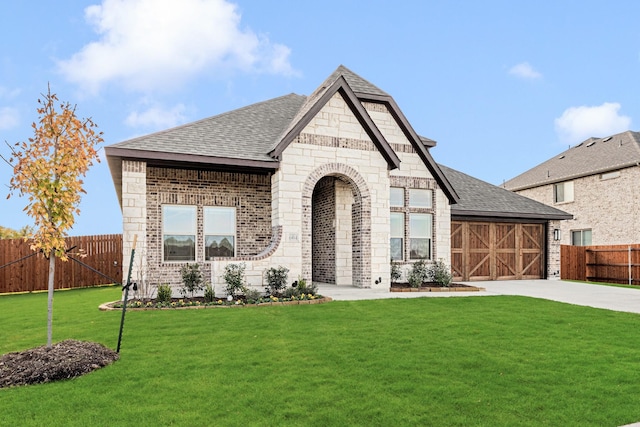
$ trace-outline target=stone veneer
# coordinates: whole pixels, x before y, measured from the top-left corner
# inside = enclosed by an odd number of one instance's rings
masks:
[[[140,282],[145,279],[146,263],[145,259],[147,247],[147,218],[146,179],[147,169],[146,162],[122,160],[122,205],[123,227],[123,281],[127,279],[132,249],[135,235],[137,237],[136,248],[136,255],[131,271],[131,280]]]

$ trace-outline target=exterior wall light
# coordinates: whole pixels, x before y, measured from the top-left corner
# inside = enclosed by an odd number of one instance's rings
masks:
[[[554,241],[558,241],[561,240],[561,230],[559,229],[554,229],[553,232],[553,237]]]

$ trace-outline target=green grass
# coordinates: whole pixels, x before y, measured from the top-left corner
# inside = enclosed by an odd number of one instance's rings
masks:
[[[404,425],[465,426],[614,426],[640,421],[640,345],[640,316],[521,297],[426,298],[328,303],[318,305],[134,312],[128,310],[120,360],[108,367],[69,381],[0,390],[0,425],[69,426],[182,425],[266,426],[283,425],[318,426],[395,426]],[[98,304],[118,298],[117,287],[56,292],[54,306],[54,342],[69,338],[97,341],[115,349],[121,312],[98,312]],[[46,293],[0,297],[0,353],[18,351],[46,343]]]

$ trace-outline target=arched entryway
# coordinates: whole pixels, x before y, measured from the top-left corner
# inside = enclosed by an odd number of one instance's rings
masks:
[[[324,165],[311,173],[305,183],[302,196],[302,272],[305,279],[337,284],[351,284],[358,287],[371,287],[371,206],[369,190],[365,182],[356,170],[344,164],[335,163]]]

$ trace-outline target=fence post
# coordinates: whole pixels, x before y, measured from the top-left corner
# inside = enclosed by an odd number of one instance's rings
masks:
[[[629,283],[627,283],[631,286],[633,284],[632,273],[632,250],[630,244],[628,247],[628,263],[629,279]]]

